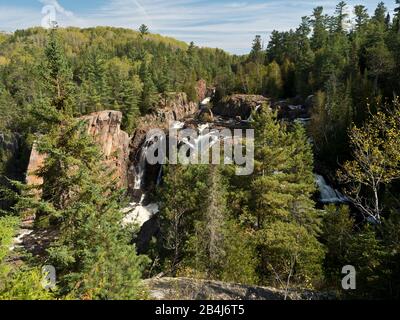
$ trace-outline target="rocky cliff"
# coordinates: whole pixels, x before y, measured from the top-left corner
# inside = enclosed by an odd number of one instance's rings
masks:
[[[240,117],[243,120],[247,120],[250,116],[253,111],[256,110],[257,106],[261,106],[269,101],[266,97],[259,95],[254,95],[234,94],[223,99],[218,103],[214,106],[212,110],[214,114],[225,117],[236,118]]]
[[[122,113],[118,111],[101,111],[82,117],[87,123],[88,134],[94,137],[95,140],[99,145],[104,155],[107,166],[114,170],[122,187],[126,187],[128,183],[127,169],[129,154],[129,136],[126,132],[122,131],[120,127],[122,119]],[[37,152],[35,146],[33,146],[28,166],[26,182],[30,185],[41,185],[43,182],[41,178],[35,175],[35,172],[43,165],[46,156]]]
[[[129,148],[130,138],[128,134],[121,129],[122,113],[118,111],[101,111],[82,118],[88,122],[88,133],[94,137],[101,149],[105,158],[105,163],[111,168],[116,170],[116,175],[122,187],[127,187],[128,183],[127,169],[129,156]]]
[[[185,93],[170,93],[167,98],[160,96],[158,104],[155,108],[155,112],[139,119],[137,128],[133,133],[131,137],[121,129],[122,114],[118,111],[112,111],[110,110],[98,112],[82,117],[88,123],[88,133],[94,137],[104,154],[106,163],[111,169],[115,169],[121,186],[132,188],[135,180],[135,173],[134,169],[139,151],[145,139],[147,132],[152,129],[158,129],[167,130],[171,122],[178,121],[190,116],[195,115],[198,110],[198,104],[194,102],[189,101]],[[26,180],[29,185],[39,185],[43,183],[42,179],[36,176],[35,172],[44,164],[45,156],[38,153],[35,147],[33,147],[31,153],[28,167]]]

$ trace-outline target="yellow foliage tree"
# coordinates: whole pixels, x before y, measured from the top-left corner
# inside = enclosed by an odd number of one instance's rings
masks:
[[[383,112],[381,111],[376,114],[361,128],[353,127],[350,134],[350,142],[353,152],[353,160],[345,163],[343,167],[338,173],[340,180],[348,185],[347,192],[348,196],[367,218],[372,218],[376,223],[381,223],[382,205],[380,199],[380,191],[382,186],[400,178],[400,101],[397,97],[393,102],[394,107],[391,111]]]

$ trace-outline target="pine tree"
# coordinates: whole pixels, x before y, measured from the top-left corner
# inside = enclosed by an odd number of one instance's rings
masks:
[[[141,98],[143,90],[143,85],[138,75],[134,75],[131,80],[127,80],[122,82],[122,91],[120,95],[121,103],[120,109],[123,113],[123,118],[122,127],[126,132],[132,133],[134,129],[138,119],[140,115],[140,108]]]
[[[211,167],[208,173],[209,180],[208,197],[206,201],[207,205],[201,217],[195,222],[194,233],[190,238],[187,245],[188,249],[189,263],[196,271],[211,279],[219,279],[223,270],[223,266],[226,255],[224,248],[225,246],[224,232],[228,218],[227,205],[225,197],[225,189],[219,169],[215,167]]]
[[[251,61],[258,63],[262,63],[263,57],[262,53],[263,47],[262,40],[260,35],[256,35],[255,39],[253,40],[252,49],[249,57]]]
[[[86,68],[85,72],[86,76],[83,82],[83,86],[86,97],[84,102],[85,106],[85,111],[88,113],[109,109],[111,105],[110,100],[111,91],[107,81],[107,74],[105,60],[101,53],[94,49],[88,53],[86,64]]]
[[[354,8],[354,12],[356,16],[355,23],[356,21],[356,29],[359,30],[366,24],[369,18],[368,12],[367,8],[363,5],[356,5]]]
[[[51,29],[48,43],[45,49],[46,60],[42,69],[44,81],[44,86],[47,90],[48,96],[51,97],[51,104],[55,106],[57,110],[61,110],[71,114],[72,110],[71,102],[72,80],[72,73],[69,67],[66,59],[63,53],[63,49],[61,47],[58,34],[57,29]]]
[[[255,224],[261,230],[269,221],[279,219],[287,220],[306,225],[313,231],[318,230],[318,216],[313,203],[310,199],[315,190],[312,168],[313,162],[311,149],[306,141],[304,129],[300,126],[296,126],[294,132],[288,132],[286,128],[281,126],[271,112],[264,112],[256,118],[254,128],[256,133],[255,148],[255,173],[252,184],[255,205],[254,212],[256,217]]]
[[[323,7],[318,7],[314,9],[311,22],[312,24],[313,30],[313,34],[311,40],[312,48],[315,50],[322,48],[325,45],[328,38],[328,34],[326,28],[327,19],[325,15],[323,13]]]
[[[387,11],[387,9],[384,3],[385,2],[380,2],[377,7],[374,14],[373,19],[377,22],[381,24],[383,24],[385,23],[385,19]]]
[[[153,106],[156,96],[156,88],[153,81],[147,62],[143,62],[141,66],[140,73],[140,77],[143,84],[143,88],[141,100],[141,104],[140,109],[142,114],[145,114],[149,112]]]
[[[162,189],[160,191],[160,197],[162,205],[160,209],[160,222],[164,248],[166,249],[165,270],[175,275],[178,270],[179,265],[184,257],[184,251],[186,242],[194,230],[194,221],[198,220],[201,209],[207,198],[207,166],[188,166],[178,165],[174,166],[170,165],[165,170]]]
[[[146,35],[149,34],[149,28],[144,24],[142,24],[139,28],[140,35],[142,38]]]
[[[260,263],[259,267],[263,283],[279,278],[281,286],[288,289],[292,279],[300,285],[308,286],[320,279],[323,254],[322,248],[316,238],[320,231],[320,214],[311,198],[315,190],[315,185],[312,170],[313,161],[311,147],[307,144],[304,129],[297,124],[291,132],[276,120],[276,116],[270,111],[264,111],[260,114],[255,116],[254,127],[256,133],[255,142],[255,170],[251,184],[251,199],[250,212],[243,217],[255,230],[254,238],[260,253]],[[312,257],[312,261],[306,257]]]
[[[348,17],[349,16],[347,12],[346,13],[347,3],[344,1],[342,1],[337,4],[335,14],[336,12],[335,23],[336,25],[335,30],[338,32],[343,32],[345,28],[348,21],[346,20]]]

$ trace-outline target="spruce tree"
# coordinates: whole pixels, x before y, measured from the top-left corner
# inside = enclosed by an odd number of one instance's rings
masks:
[[[369,18],[368,11],[366,7],[362,5],[358,5],[354,7],[354,12],[356,16],[355,23],[356,21],[356,29],[358,30],[362,28],[367,22]]]

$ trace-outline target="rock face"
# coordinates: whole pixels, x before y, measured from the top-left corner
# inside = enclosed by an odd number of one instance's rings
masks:
[[[115,173],[122,187],[126,187],[128,183],[127,170],[129,151],[129,136],[126,132],[122,131],[120,127],[122,119],[122,113],[118,111],[102,111],[82,117],[88,123],[88,133],[93,136],[95,140],[99,145],[105,157],[105,162],[110,169],[115,169]],[[28,167],[27,176],[26,180],[28,185],[40,185],[44,182],[41,178],[36,176],[35,173],[43,164],[46,156],[37,152],[35,146],[33,146]]]
[[[150,127],[154,127],[154,125],[167,127],[169,124],[171,122],[180,120],[188,116],[196,113],[198,109],[198,104],[194,102],[189,101],[186,93],[181,92],[177,93],[169,93],[166,99],[161,95],[159,96],[158,103],[154,106],[155,112],[144,117],[143,116],[139,122],[138,130]]]
[[[159,279],[149,279],[144,281],[148,288],[152,299],[159,300],[285,300],[285,291],[268,287],[252,286],[221,282],[217,281],[201,280],[185,278],[161,278]],[[289,291],[287,298],[289,300],[331,300],[336,298],[331,293],[319,293],[308,291],[298,292],[300,291]]]
[[[202,121],[207,123],[215,121],[214,120],[214,116],[212,110],[208,108],[204,108],[199,112],[198,116],[198,120]]]
[[[253,111],[256,110],[257,106],[260,106],[269,101],[266,97],[259,95],[250,95],[236,94],[227,97],[221,100],[212,110],[214,114],[225,117],[235,118],[239,117],[243,120],[248,119]]]
[[[39,153],[36,148],[35,143],[32,148],[27,171],[26,182],[29,185],[42,185],[43,183],[43,179],[35,174],[43,165],[45,160],[45,155]]]
[[[88,123],[88,133],[93,136],[100,147],[104,155],[106,164],[111,168],[116,170],[116,175],[122,187],[127,187],[128,183],[127,170],[129,155],[129,145],[130,139],[128,134],[121,129],[122,113],[118,111],[103,111],[83,117]]]
[[[197,97],[198,101],[203,101],[207,96],[208,91],[207,86],[207,84],[205,80],[202,79],[198,81],[196,87]]]

